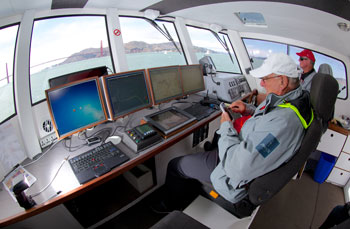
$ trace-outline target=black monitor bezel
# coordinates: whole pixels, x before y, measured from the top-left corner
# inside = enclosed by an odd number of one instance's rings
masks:
[[[138,111],[152,106],[152,100],[150,92],[150,89],[145,69],[138,69],[140,70],[136,70],[124,72],[108,75],[102,77],[103,83],[103,88],[109,115],[110,119],[113,120],[124,117],[130,114]],[[143,73],[145,84],[147,89],[147,93],[149,100],[149,104],[138,108],[123,114],[115,115],[113,109],[111,101],[108,90],[108,82],[107,84],[108,78],[112,77],[123,78],[132,76],[135,73]]]
[[[84,79],[75,81],[61,85],[45,90],[46,100],[53,125],[58,140],[61,140],[74,134],[90,128],[96,126],[105,122],[108,121],[108,116],[106,110],[106,109],[103,98],[101,87],[99,80],[99,79],[96,75],[95,77],[91,77]],[[59,90],[59,89],[68,87],[83,83],[92,80],[96,81],[99,97],[100,103],[102,107],[104,113],[105,119],[101,121],[90,124],[74,130],[67,133],[61,134],[59,133],[55,117],[52,110],[51,103],[49,99],[49,93],[53,91]]]

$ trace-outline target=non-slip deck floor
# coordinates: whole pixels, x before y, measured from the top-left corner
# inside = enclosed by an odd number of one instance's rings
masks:
[[[300,228],[318,228],[324,221],[332,209],[337,205],[344,204],[344,193],[342,188],[326,182],[320,184],[314,181],[311,175],[304,173],[301,179],[290,181],[278,194],[265,204],[261,206],[250,228],[252,229],[277,228],[291,229]]]
[[[250,228],[253,229],[278,229],[299,228],[303,229],[308,228],[314,229],[319,227],[323,222],[331,210],[337,205],[344,204],[344,194],[342,188],[328,183],[319,184],[313,180],[310,174],[304,173],[301,179],[290,181],[278,194],[265,204],[261,206]],[[150,206],[153,200],[158,195],[156,191],[125,212],[99,227],[100,228],[135,228],[139,229],[148,228],[165,216],[165,215],[155,213],[151,211]]]

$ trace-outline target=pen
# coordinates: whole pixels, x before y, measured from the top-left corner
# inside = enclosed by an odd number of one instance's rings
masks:
[[[48,201],[59,195],[62,191],[57,191],[55,194],[50,197],[47,201]]]

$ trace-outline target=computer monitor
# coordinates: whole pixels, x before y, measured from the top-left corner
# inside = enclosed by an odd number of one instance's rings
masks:
[[[148,85],[146,79],[146,75],[145,70],[137,70],[133,71],[115,74],[113,75],[103,76],[104,90],[109,113],[109,116],[114,120],[118,118],[139,110],[148,107],[152,106]]]
[[[154,105],[169,101],[173,99],[179,98],[183,96],[182,85],[181,86],[180,73],[179,66],[170,66],[166,67],[153,68],[148,69],[148,75],[151,86],[152,97]]]
[[[197,64],[198,65],[184,65],[180,66],[181,78],[183,89],[183,94],[186,95],[192,94],[201,91],[205,90],[205,86],[204,82],[203,73],[201,65]]]
[[[50,113],[58,139],[62,139],[85,129],[95,126],[108,120],[106,111],[104,105],[98,77],[94,77],[78,81],[77,81],[47,90],[45,91]]]
[[[96,76],[100,77],[101,76],[106,75],[108,74],[107,67],[105,66],[101,66],[99,67],[93,68],[80,71],[67,74],[53,78],[49,79],[49,84],[50,88],[51,88],[65,84],[79,80],[88,78]]]

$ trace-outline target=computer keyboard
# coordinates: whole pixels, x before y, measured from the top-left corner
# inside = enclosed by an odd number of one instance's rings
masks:
[[[129,160],[130,158],[111,142],[108,142],[86,152],[76,156],[70,159],[69,162],[74,173],[80,183],[83,184],[92,179],[100,176],[106,173],[115,167]]]
[[[203,118],[207,117],[215,111],[216,110],[208,106],[204,106],[199,103],[197,103],[183,110],[186,112],[190,114],[195,117],[198,121],[203,119]]]

